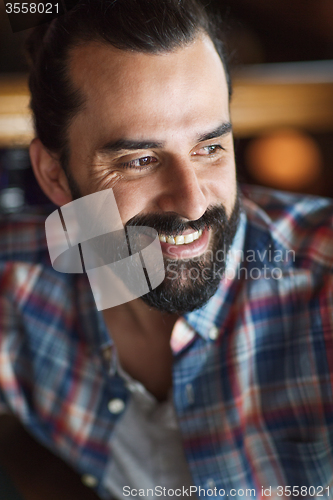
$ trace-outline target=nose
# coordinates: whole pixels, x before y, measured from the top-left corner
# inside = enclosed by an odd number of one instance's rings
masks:
[[[162,190],[157,201],[159,209],[164,212],[173,212],[185,219],[190,220],[197,220],[204,214],[208,206],[208,201],[205,191],[204,180],[198,176],[198,172],[195,167],[190,161],[183,160],[176,160],[169,163],[165,170],[162,182]]]

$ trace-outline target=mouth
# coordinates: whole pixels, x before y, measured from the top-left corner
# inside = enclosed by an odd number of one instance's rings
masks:
[[[195,231],[191,232],[185,231],[183,234],[175,236],[167,236],[163,234],[159,234],[159,238],[160,242],[165,243],[166,243],[178,246],[181,245],[187,245],[199,239],[202,235],[203,231],[199,230],[200,231]]]
[[[210,230],[207,229],[196,231],[190,229],[183,232],[182,234],[173,236],[171,235],[159,234],[159,240],[163,254],[170,259],[188,259],[199,256],[207,250],[210,237]]]

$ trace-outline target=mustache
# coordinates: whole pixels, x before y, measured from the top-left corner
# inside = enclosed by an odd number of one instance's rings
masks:
[[[137,215],[132,218],[125,224],[125,228],[129,226],[147,226],[153,228],[159,233],[168,236],[175,236],[182,233],[188,229],[192,229],[196,231],[207,229],[218,226],[224,226],[228,221],[228,219],[224,205],[209,207],[203,215],[199,219],[185,222],[180,216],[169,214],[149,214]]]

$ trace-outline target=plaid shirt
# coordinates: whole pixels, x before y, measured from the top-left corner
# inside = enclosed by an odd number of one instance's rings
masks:
[[[332,200],[308,196],[301,196],[243,186],[243,216],[229,257],[226,275],[217,292],[204,307],[186,315],[176,322],[170,342],[174,353],[173,376],[173,394],[186,456],[193,478],[193,484],[206,490],[216,488],[212,496],[227,495],[237,498],[266,498],[262,489],[271,488],[271,498],[286,498],[285,486],[304,488],[302,498],[333,498],[333,211]],[[95,480],[97,493],[103,498],[109,498],[104,483],[107,464],[112,458],[111,435],[122,413],[121,406],[109,404],[110,400],[127,401],[129,394],[122,379],[110,367],[108,346],[112,344],[101,313],[97,312],[86,275],[59,274],[51,267],[46,244],[44,228],[45,217],[18,215],[2,219],[0,240],[1,269],[0,330],[0,400],[7,409],[15,413],[36,438],[72,465],[81,474]]]

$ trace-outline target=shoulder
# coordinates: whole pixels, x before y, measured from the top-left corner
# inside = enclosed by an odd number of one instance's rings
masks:
[[[1,304],[15,304],[15,308],[23,309],[29,306],[34,302],[41,309],[42,302],[51,298],[52,294],[59,296],[59,290],[67,286],[69,276],[56,272],[52,267],[48,250],[45,232],[45,221],[48,214],[21,214],[0,216],[0,278]],[[61,301],[58,296],[57,301]]]
[[[294,252],[295,257],[293,264],[297,267],[312,269],[320,268],[332,271],[333,267],[333,199],[309,195],[294,194],[255,186],[241,185],[243,205],[247,218],[249,229],[258,234],[269,236],[275,246]]]

